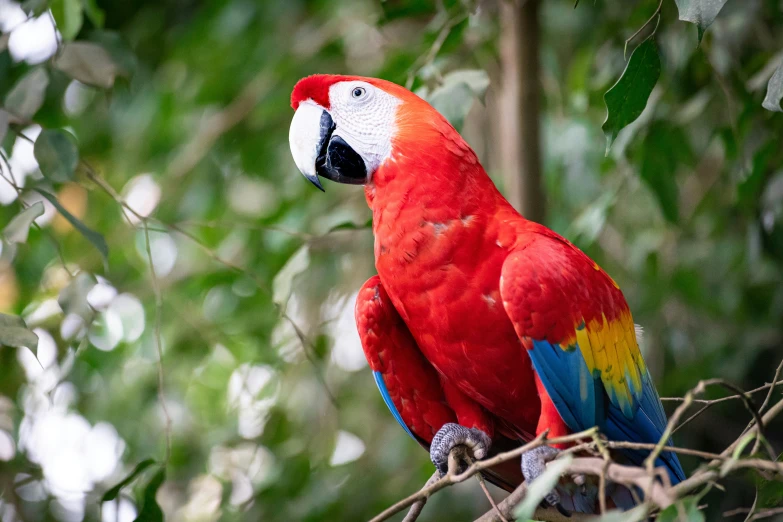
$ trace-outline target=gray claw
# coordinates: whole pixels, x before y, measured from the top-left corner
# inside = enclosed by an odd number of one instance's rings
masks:
[[[546,446],[542,446],[523,453],[521,460],[521,469],[527,483],[529,484],[546,471],[546,463],[552,460],[559,454],[560,450]],[[560,494],[554,489],[543,498],[547,504],[558,509],[563,515],[570,516],[566,510],[560,504]]]
[[[486,433],[476,428],[467,428],[458,424],[452,423],[447,423],[441,427],[435,435],[430,446],[430,456],[432,461],[440,472],[444,475],[448,470],[448,459],[450,451],[456,446],[463,445],[467,447],[474,459],[479,460],[486,456],[491,446],[491,439]]]

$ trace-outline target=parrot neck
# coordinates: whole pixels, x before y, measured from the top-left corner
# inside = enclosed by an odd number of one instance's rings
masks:
[[[415,150],[418,154],[393,153],[374,173],[371,181],[365,188],[366,199],[375,219],[396,220],[409,214],[413,217],[430,217],[440,221],[482,213],[490,215],[501,209],[512,208],[499,192],[471,149],[457,134],[456,139],[448,140],[445,145],[424,147],[420,144],[413,144],[409,147],[401,147],[401,150]]]

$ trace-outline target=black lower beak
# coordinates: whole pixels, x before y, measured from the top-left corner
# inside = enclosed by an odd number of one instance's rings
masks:
[[[319,181],[318,176],[340,183],[351,184],[365,184],[367,175],[366,166],[363,159],[342,137],[333,135],[336,127],[329,113],[324,110],[320,122],[320,131],[319,153],[316,160],[316,176],[310,180],[319,190],[324,190]]]

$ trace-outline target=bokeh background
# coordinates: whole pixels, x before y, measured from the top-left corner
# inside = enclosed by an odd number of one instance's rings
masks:
[[[624,130],[605,156],[603,94],[618,80],[626,64],[625,42],[655,11],[659,0],[539,1],[538,34],[521,30],[517,12],[504,0],[28,0],[0,0],[0,129],[2,133],[0,312],[21,316],[38,337],[37,347],[0,347],[0,518],[5,522],[28,520],[131,522],[141,513],[158,521],[153,497],[171,521],[253,520],[302,521],[365,520],[421,486],[433,471],[425,452],[406,436],[386,410],[365,361],[352,318],[355,292],[374,273],[369,215],[361,188],[327,183],[324,195],[299,176],[288,151],[289,93],[298,78],[318,72],[371,75],[406,84],[431,100],[462,132],[498,184],[521,207],[520,190],[537,195],[532,214],[582,247],[618,281],[646,335],[644,353],[662,396],[680,396],[703,378],[719,376],[751,389],[770,381],[783,351],[783,115],[762,108],[768,81],[783,59],[783,3],[779,0],[729,0],[698,46],[696,26],[679,20],[675,1],[665,0],[654,38],[661,57],[661,76],[641,117]],[[749,419],[739,402],[714,406],[675,434],[677,444],[718,452],[736,438]],[[540,97],[532,120],[541,136],[541,161],[531,169],[518,155],[520,124],[519,84],[531,85],[530,76],[508,73],[528,45],[539,45],[540,67],[532,81]],[[472,520],[490,508],[475,481],[436,494],[420,520]],[[754,501],[748,483],[733,482],[706,497],[709,521]],[[143,471],[107,503],[101,497],[141,463]],[[36,227],[12,219],[29,207]],[[654,23],[628,45],[628,54],[653,29]],[[69,222],[38,189],[71,214]],[[773,444],[783,448],[779,426]],[[686,470],[698,463],[683,457]]]

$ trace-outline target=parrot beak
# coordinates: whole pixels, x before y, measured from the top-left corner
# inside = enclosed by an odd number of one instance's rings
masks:
[[[301,103],[295,113],[289,132],[289,143],[293,158],[301,173],[320,190],[324,191],[318,176],[340,183],[353,184],[364,184],[367,180],[367,169],[363,158],[340,136],[335,134],[337,128],[329,113],[319,106],[312,103]]]

